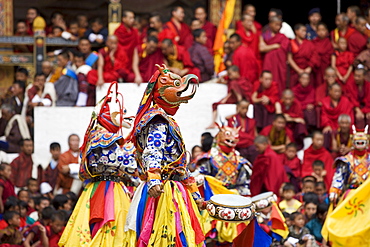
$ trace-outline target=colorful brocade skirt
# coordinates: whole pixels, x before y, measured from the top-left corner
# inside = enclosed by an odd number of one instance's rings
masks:
[[[164,185],[164,192],[159,198],[153,198],[148,196],[148,187],[146,183],[142,183],[136,190],[133,198],[127,218],[125,229],[128,240],[128,246],[137,247],[155,246],[168,247],[172,246],[181,247],[197,247],[204,246],[204,242],[205,238],[203,232],[201,219],[202,219],[197,206],[189,191],[179,182],[175,181],[167,181]]]
[[[128,246],[124,229],[126,218],[130,204],[130,199],[127,189],[124,184],[111,181],[91,182],[85,187],[77,203],[73,212],[68,221],[65,229],[59,241],[59,246],[74,247],[78,246],[89,247],[101,246],[101,247],[124,246]]]
[[[215,219],[210,216],[206,210],[203,210],[201,213],[203,220],[204,233],[205,233],[207,242],[214,241],[221,245],[223,244],[232,243],[235,238],[245,229],[249,222],[232,222],[220,221]],[[220,180],[208,175],[204,175],[204,183],[198,188],[205,201],[208,201],[213,195],[220,194],[240,194],[235,190],[230,190],[225,187]]]

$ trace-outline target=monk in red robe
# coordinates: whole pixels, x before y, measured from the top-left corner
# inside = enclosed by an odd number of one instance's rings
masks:
[[[311,175],[313,171],[312,165],[315,160],[321,160],[325,165],[325,169],[327,173],[324,180],[325,183],[328,189],[331,184],[334,172],[333,165],[333,159],[329,151],[323,146],[324,142],[324,136],[321,132],[315,131],[312,137],[312,142],[311,146],[304,151],[301,176],[303,177]]]
[[[248,109],[250,105],[250,103],[247,99],[243,99],[237,102],[236,110],[236,114],[233,115],[226,118],[227,119],[227,123],[229,127],[237,127],[241,126],[239,133],[239,141],[236,146],[236,150],[238,150],[242,156],[248,160],[253,163],[255,159],[258,154],[255,148],[254,144],[254,140],[257,135],[256,124],[255,120],[247,116]]]
[[[207,39],[206,46],[210,52],[210,54],[213,54],[213,46],[217,30],[217,27],[212,23],[207,20],[207,13],[205,8],[201,6],[200,6],[196,8],[194,12],[194,17],[199,20],[201,26],[200,28],[204,30],[206,33]]]
[[[158,41],[160,46],[161,41],[162,41],[165,39],[169,39],[173,40],[176,45],[175,39],[176,35],[169,30],[171,29],[168,29],[164,28],[164,26],[161,15],[157,13],[155,13],[149,17],[149,23],[150,27],[156,29],[158,32]]]
[[[339,115],[344,114],[349,114],[353,120],[353,103],[346,96],[342,96],[342,91],[340,85],[337,83],[333,83],[329,88],[329,96],[325,97],[322,101],[321,121],[321,125],[324,134],[332,131],[338,128],[338,119]]]
[[[69,192],[71,189],[73,185],[75,179],[71,176],[71,167],[74,165],[79,163],[79,154],[80,156],[79,142],[80,140],[78,136],[74,134],[73,134],[69,136],[68,140],[69,150],[60,155],[59,161],[57,166],[59,173],[58,181],[56,187],[61,190],[63,194]]]
[[[252,82],[256,81],[258,79],[259,73],[259,66],[258,61],[252,49],[242,44],[240,34],[239,36],[236,32],[230,36],[229,41],[230,47],[232,51],[232,64],[238,66],[240,71],[240,75],[245,78]]]
[[[348,50],[352,52],[354,52],[353,53],[355,57],[361,52],[366,49],[367,41],[368,37],[365,33],[366,29],[366,25],[367,21],[364,17],[360,16],[361,17],[356,18],[355,25],[356,30],[354,32],[348,39]]]
[[[305,121],[303,111],[300,102],[296,99],[292,90],[290,89],[284,89],[280,102],[276,105],[281,109],[277,109],[277,113],[281,113],[285,116],[287,123],[288,128],[293,131],[293,136],[295,137],[291,141],[297,144],[299,150],[303,148],[303,140],[308,134]]]
[[[133,27],[135,18],[134,14],[132,11],[124,10],[122,16],[122,22],[118,28],[116,29],[114,33],[118,38],[119,43],[121,47],[125,52],[127,55],[127,59],[126,68],[130,73],[132,70],[132,65],[134,54],[135,49],[140,43],[140,38],[137,29]]]
[[[157,69],[156,64],[163,64],[164,62],[164,57],[161,50],[159,49],[158,44],[158,39],[155,37],[151,36],[146,39],[146,42],[138,47],[138,56],[139,60],[137,61],[134,60],[134,63],[137,63],[137,66],[133,66],[134,68],[137,67],[142,78],[143,82],[148,82],[150,78],[154,73]]]
[[[109,82],[123,80],[128,80],[129,71],[127,70],[127,66],[128,60],[126,52],[121,47],[118,43],[118,38],[114,35],[109,35],[106,42],[106,47],[100,49],[98,53],[99,53],[98,66],[97,70],[91,70],[88,74],[87,79],[90,84],[99,86],[104,84],[105,82]]]
[[[253,92],[251,97],[254,107],[254,118],[256,121],[256,126],[258,131],[271,124],[273,120],[276,111],[275,107],[275,103],[279,101],[278,92],[278,87],[277,83],[272,80],[272,73],[269,71],[262,71],[260,79],[254,83],[253,88]]]
[[[278,195],[280,187],[283,183],[288,181],[283,165],[277,155],[275,151],[272,150],[269,144],[267,136],[258,135],[255,139],[254,143],[259,154],[256,158],[253,165],[253,172],[251,178],[250,189],[252,197],[261,193],[271,191]]]
[[[287,121],[283,114],[276,114],[275,116],[272,124],[267,126],[261,130],[259,134],[268,137],[269,142],[271,149],[275,151],[278,155],[280,159],[281,163],[283,159],[284,158],[286,149],[286,145],[292,142],[294,142],[293,132],[287,127]]]
[[[299,83],[295,85],[292,89],[292,90],[294,94],[295,100],[299,102],[303,111],[304,119],[308,131],[309,130],[314,129],[317,125],[317,117],[315,107],[315,91],[313,86],[310,82],[310,78],[308,73],[302,73],[299,77],[298,81]]]
[[[185,48],[179,45],[175,45],[172,41],[171,39],[166,39],[162,41],[161,46],[162,53],[164,56],[169,66],[169,69],[173,72],[181,76],[183,76],[186,74],[194,74],[200,78],[201,77],[199,69],[195,67],[191,60],[189,53]]]
[[[292,87],[297,83],[299,75],[304,72],[310,74],[310,81],[315,85],[313,74],[311,73],[313,70],[318,68],[320,63],[320,59],[315,48],[314,44],[310,41],[306,39],[307,29],[305,25],[301,24],[296,24],[294,28],[296,39],[290,41],[290,50],[287,57],[288,62],[291,68],[290,71],[290,87]]]
[[[185,47],[185,49],[187,49],[191,47],[193,40],[192,34],[190,29],[188,25],[184,22],[185,13],[183,8],[179,6],[176,6],[172,9],[171,14],[171,20],[166,23],[165,24],[165,29],[169,29],[171,33],[175,36],[173,42],[175,42],[179,45]]]
[[[370,125],[370,82],[366,81],[365,78],[366,71],[364,67],[360,65],[360,66],[355,69],[354,74],[354,81],[349,81],[348,90],[350,94],[350,99],[354,106],[355,114],[355,123],[357,128],[363,128],[367,125]]]
[[[241,14],[246,15],[244,14],[249,15],[253,18],[253,29],[257,30],[257,31],[261,32],[263,27],[260,23],[255,20],[256,13],[256,9],[254,5],[250,4],[247,4],[244,6],[243,13]],[[242,20],[238,20],[235,25],[235,29],[238,30],[242,28]]]
[[[347,40],[355,31],[355,29],[349,26],[349,20],[345,13],[340,13],[336,15],[335,22],[337,26],[335,29],[330,32],[330,36],[332,44],[335,49],[338,48],[338,39],[341,37],[343,37]]]
[[[313,71],[314,79],[313,84],[314,88],[316,88],[324,83],[324,77],[325,69],[331,65],[331,56],[334,52],[334,49],[332,44],[330,40],[327,26],[323,23],[319,23],[317,27],[317,34],[318,36],[314,39],[312,41],[319,58],[320,58],[320,62],[319,66],[315,69]]]
[[[337,82],[336,70],[332,67],[328,67],[325,69],[324,76],[324,83],[319,86],[315,91],[315,97],[316,105],[321,106],[321,102],[324,98],[328,96],[328,94],[329,86]]]
[[[259,49],[262,54],[262,62],[263,60],[262,70],[270,70],[273,76],[273,80],[277,82],[278,86],[279,98],[282,91],[286,88],[287,84],[286,79],[287,69],[287,65],[286,63],[287,59],[287,55],[289,47],[289,39],[285,35],[280,33],[279,31],[282,25],[282,20],[277,17],[271,17],[269,20],[269,29],[262,33],[260,37]]]
[[[258,61],[259,67],[259,74],[260,74],[262,66],[262,62],[261,55],[259,49],[259,41],[260,31],[256,30],[253,25],[253,17],[247,14],[244,14],[242,20],[242,26],[236,32],[241,38],[242,42],[245,46],[250,47],[253,51]]]
[[[338,119],[339,128],[333,131],[332,136],[331,151],[334,159],[340,156],[343,156],[350,152],[352,148],[352,137],[351,139],[352,132],[351,123],[352,121],[350,116],[346,114],[341,114]]]
[[[295,178],[301,178],[301,169],[302,164],[300,159],[297,156],[297,150],[298,152],[297,145],[294,143],[290,143],[286,145],[286,149],[284,158],[283,159],[283,165],[286,166],[286,170],[288,170],[293,174]]]

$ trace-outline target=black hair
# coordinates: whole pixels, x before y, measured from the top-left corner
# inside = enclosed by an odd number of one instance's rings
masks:
[[[157,44],[158,44],[158,38],[154,36],[148,36],[147,40],[148,44],[149,42],[153,42]]]
[[[146,32],[146,33],[148,37],[151,36],[153,32],[158,32],[158,30],[154,28],[150,27],[149,27]]]
[[[41,219],[46,220],[48,220],[52,218],[52,215],[57,211],[51,206],[47,206],[49,207],[45,207],[41,212]]]
[[[0,171],[4,171],[6,166],[10,166],[10,164],[3,162],[1,162],[0,165]]]
[[[28,178],[26,183],[28,187],[28,185],[29,185],[31,181],[33,181],[37,182],[37,179],[30,177],[32,178]]]
[[[20,200],[18,200],[18,205],[20,209],[23,208],[28,209],[28,203],[24,201]]]
[[[134,15],[134,12],[130,10],[123,10],[122,14],[122,18],[123,18],[127,17],[128,13],[133,13]]]
[[[83,37],[79,38],[79,44],[82,40],[86,40],[90,43],[89,39],[86,37]]]
[[[20,194],[22,192],[27,192],[29,195],[29,191],[26,189],[22,189],[24,188],[20,189],[17,193],[18,198]]]
[[[71,20],[68,25],[69,27],[74,24],[77,24],[78,26],[78,21],[76,20]]]
[[[21,23],[25,23],[26,25],[27,21],[25,19],[21,19],[17,21],[16,24]]]
[[[25,81],[24,81],[17,80],[12,83],[15,84],[19,85],[19,87],[23,89],[24,92],[26,88],[26,84]]]
[[[320,186],[324,187],[325,190],[326,188],[326,184],[322,181],[317,182],[315,183],[315,187],[319,187]]]
[[[325,168],[325,165],[323,161],[319,160],[315,160],[312,164],[312,167],[319,166],[323,168]]]
[[[40,72],[36,73],[35,72],[34,79],[37,77],[42,76],[44,76],[46,79],[46,75],[44,73]]]
[[[179,5],[172,7],[170,12],[172,17],[172,12],[174,12],[178,10],[179,8],[183,8],[184,9],[182,6]]]
[[[66,220],[66,216],[64,212],[61,211],[63,210],[57,210],[57,211],[53,213],[51,217],[51,221],[53,222],[57,220],[64,221]]]
[[[317,209],[316,214],[319,215],[323,215],[328,211],[329,207],[329,205],[325,203],[320,203],[317,207]]]
[[[315,177],[311,175],[308,175],[302,178],[302,183],[304,184],[308,182],[316,183],[316,179]]]
[[[20,142],[20,146],[23,147],[25,142],[29,141],[33,142],[33,140],[29,138],[24,138],[26,139],[22,139]]]
[[[99,17],[95,17],[97,18],[92,19],[91,24],[93,23],[97,23],[101,25],[104,25],[103,20]]]
[[[169,46],[172,46],[174,44],[172,40],[167,38],[165,39],[160,43],[165,44]]]
[[[297,151],[298,147],[297,144],[293,142],[290,143],[286,145],[286,149],[291,148],[295,148]]]
[[[291,213],[289,217],[291,221],[294,221],[297,216],[302,215],[304,215],[300,212],[296,211],[292,213]]]
[[[199,38],[202,33],[205,32],[204,29],[200,29],[202,28],[193,30],[192,34],[194,38],[195,40],[195,38]]]
[[[236,105],[239,105],[243,102],[245,102],[249,104],[251,102],[249,100],[244,97],[242,97],[242,99],[237,102]]]
[[[50,145],[50,150],[62,149],[61,148],[61,147],[59,143],[57,142],[52,142]]]
[[[52,203],[53,207],[57,210],[61,208],[59,207],[63,207],[64,204],[68,202],[69,198],[69,197],[63,194],[58,194],[60,195],[56,195],[52,201]]]
[[[234,72],[238,72],[239,74],[240,70],[239,67],[236,65],[232,65],[228,67],[227,70],[227,71],[230,70]]]
[[[72,202],[72,204],[75,204],[77,202],[78,198],[78,197],[74,192],[70,191],[66,193],[66,195]]]
[[[58,54],[58,56],[62,56],[64,58],[68,60],[70,59],[70,54],[69,56],[68,50],[63,50],[62,52]]]
[[[8,211],[10,208],[14,208],[14,207],[18,206],[18,201],[19,201],[15,196],[12,196],[8,197],[4,204],[4,211]]]
[[[262,70],[260,77],[261,76],[262,78],[263,74],[268,73],[268,74],[272,74],[273,73],[269,70]]]
[[[316,130],[312,132],[312,139],[315,135],[319,135],[324,136],[324,135],[321,131],[317,130]]]
[[[34,198],[35,206],[38,205],[40,205],[42,201],[46,200],[50,202],[50,199],[47,197],[43,196],[39,196]]]
[[[62,32],[65,30],[61,27],[59,26],[55,26],[51,29],[55,30],[53,29],[58,29]]]
[[[295,192],[295,186],[291,183],[285,183],[283,187],[283,192],[290,191],[290,190],[294,192]]]
[[[32,9],[36,11],[37,16],[41,15],[40,14],[40,13],[39,9],[36,7],[32,6],[27,9],[28,10]]]
[[[296,31],[300,29],[301,27],[305,27],[305,25],[301,23],[298,23],[294,25],[294,31]]]
[[[15,211],[5,211],[3,215],[3,219],[9,224],[9,221],[16,215],[20,215],[19,212]]]
[[[22,67],[18,67],[16,71],[16,73],[22,73],[26,75],[27,78],[29,76],[29,72],[26,68]]]
[[[275,12],[277,15],[278,16],[282,17],[283,15],[282,10],[280,9],[274,8],[272,8],[268,11],[271,12]]]
[[[213,143],[214,137],[208,132],[206,132],[202,134],[203,140],[202,139],[201,145],[203,152],[208,152],[211,148]]]
[[[82,52],[78,51],[74,51],[74,53],[73,51],[74,57],[83,58],[84,58],[84,54]]]
[[[316,205],[320,204],[319,203],[319,198],[317,194],[313,192],[308,192],[303,195],[303,200],[305,204],[312,203]]]
[[[278,119],[279,118],[285,119],[284,120],[286,123],[286,119],[284,115],[284,114],[275,114],[274,118],[273,119],[274,121]]]
[[[54,11],[51,15],[51,19],[57,18],[56,17],[57,15],[61,15],[64,19],[64,15],[60,12],[58,11]]]
[[[241,41],[241,38],[239,34],[235,33],[233,33],[229,38],[229,39],[234,38],[239,42]]]
[[[149,19],[154,17],[159,21],[163,23],[163,18],[161,14],[157,12],[153,12],[149,17]]]

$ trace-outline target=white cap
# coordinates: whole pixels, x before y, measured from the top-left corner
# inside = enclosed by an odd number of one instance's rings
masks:
[[[53,189],[52,188],[49,183],[45,182],[42,182],[40,186],[40,192],[41,194],[45,194],[51,192],[52,192]]]

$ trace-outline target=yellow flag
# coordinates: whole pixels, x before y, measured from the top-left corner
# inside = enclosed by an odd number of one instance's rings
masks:
[[[350,191],[346,198],[343,201],[339,202],[337,207],[333,210],[329,210],[322,232],[323,238],[327,241],[332,242],[332,247],[348,246],[365,247],[370,247],[370,179],[368,179],[358,188]]]

